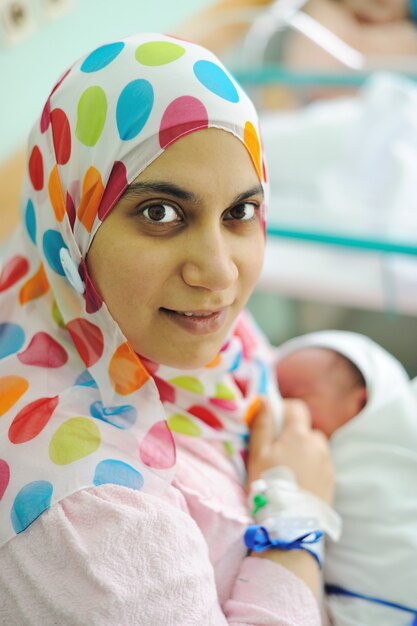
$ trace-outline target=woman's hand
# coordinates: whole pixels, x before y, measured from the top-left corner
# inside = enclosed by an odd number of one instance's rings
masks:
[[[251,427],[248,460],[248,484],[259,477],[266,470],[281,465],[286,466],[294,472],[299,486],[303,489],[312,493],[331,505],[333,500],[334,490],[334,470],[326,437],[319,431],[311,429],[311,416],[307,406],[302,400],[284,400],[284,423],[282,432],[278,438],[274,434],[274,423],[270,408],[265,404],[253,421]]]

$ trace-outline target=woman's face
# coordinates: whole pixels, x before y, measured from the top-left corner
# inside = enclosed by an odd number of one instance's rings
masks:
[[[260,210],[263,196],[261,185],[247,150],[239,140],[229,133],[218,129],[206,129],[186,135],[171,146],[136,178],[94,236],[87,258],[88,270],[110,312],[137,353],[155,362],[184,369],[204,366],[212,360],[220,349],[233,322],[249,298],[262,268],[264,239]]]

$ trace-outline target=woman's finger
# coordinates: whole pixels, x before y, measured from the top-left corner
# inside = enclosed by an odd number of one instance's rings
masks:
[[[307,404],[303,401],[298,399],[286,399],[284,402],[284,427],[305,429],[309,430],[311,429],[312,421],[311,414]]]
[[[270,446],[274,439],[274,426],[272,416],[267,405],[263,402],[259,412],[253,420],[250,429],[250,439],[249,446],[250,454],[254,457],[260,456],[265,449]]]

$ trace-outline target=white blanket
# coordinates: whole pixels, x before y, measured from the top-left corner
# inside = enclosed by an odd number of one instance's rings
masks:
[[[297,349],[308,346],[319,346],[331,348],[349,358],[361,371],[366,381],[368,392],[368,403],[357,416],[333,434],[330,443],[336,470],[336,489],[335,508],[343,518],[343,532],[339,543],[328,542],[324,572],[325,582],[342,587],[350,591],[417,609],[417,381],[411,382],[399,362],[379,346],[367,338],[353,333],[330,331],[310,334],[285,343],[277,352],[277,360]],[[342,596],[330,595],[327,599],[330,616],[335,626],[409,626],[413,620],[413,614],[367,601]]]

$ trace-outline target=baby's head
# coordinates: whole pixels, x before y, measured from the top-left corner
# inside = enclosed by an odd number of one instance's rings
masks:
[[[358,414],[366,404],[367,396],[365,380],[360,371],[351,361],[339,353],[331,349],[319,347],[307,347],[295,351],[281,359],[276,367],[276,373],[278,385],[283,398],[296,398],[304,400],[311,411],[313,428],[321,430],[328,438],[340,427]]]

